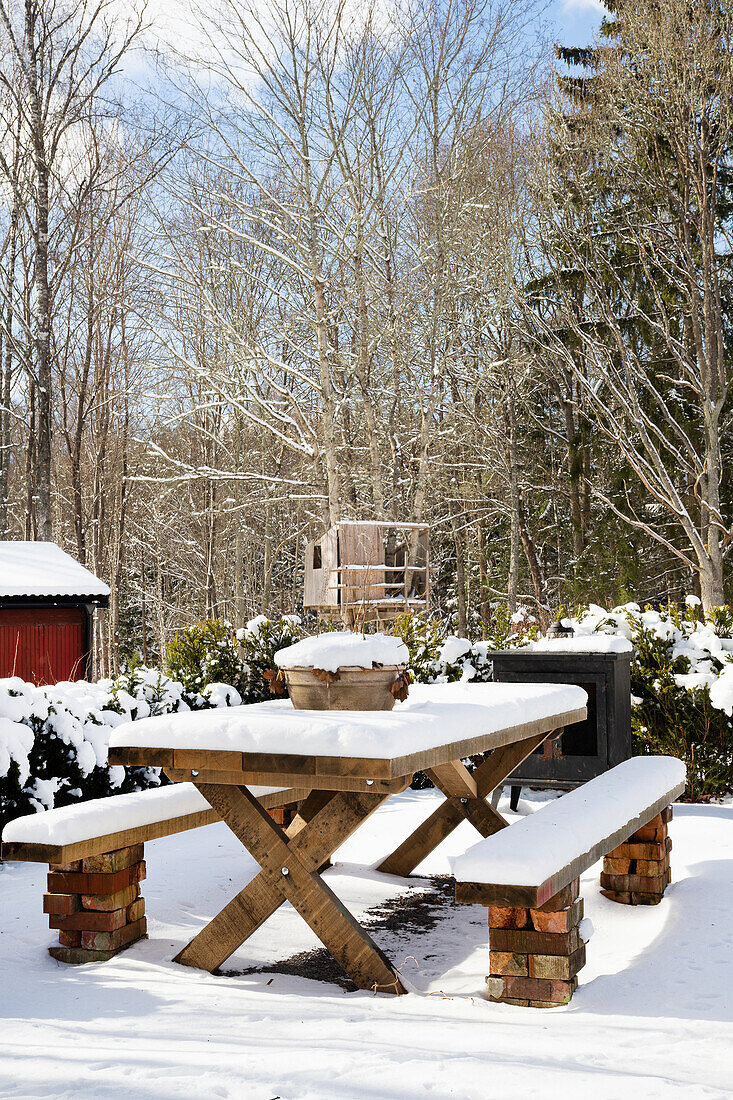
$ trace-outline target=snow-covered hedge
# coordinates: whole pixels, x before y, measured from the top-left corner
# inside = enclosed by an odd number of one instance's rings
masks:
[[[169,667],[181,673],[176,679],[157,670],[136,668],[115,681],[65,683],[37,688],[16,678],[0,680],[0,823],[25,813],[110,794],[141,789],[161,781],[156,770],[109,767],[106,762],[109,733],[119,723],[156,714],[256,702],[269,696],[264,672],[273,667],[275,651],[295,642],[301,633],[298,619],[288,616],[272,619],[259,616],[235,634],[226,624],[203,624],[184,634]],[[606,634],[630,639],[636,649],[632,665],[632,725],[637,752],[668,754],[684,759],[688,770],[688,797],[694,800],[723,795],[733,790],[733,611],[722,607],[705,616],[692,596],[683,608],[673,605],[656,610],[631,604],[609,610],[591,604],[563,620],[580,635]],[[491,649],[525,645],[537,637],[537,624],[526,611],[500,618],[490,639],[474,642],[446,635],[437,621],[410,613],[395,622],[394,630],[408,646],[413,679],[425,683],[464,680],[476,682],[491,680]],[[226,669],[235,683],[221,683],[215,678]]]
[[[158,769],[111,767],[106,764],[110,730],[122,722],[159,714],[254,703],[270,697],[264,672],[274,666],[274,652],[298,639],[301,621],[295,616],[256,617],[238,631],[219,619],[198,623],[174,636],[166,654],[166,672],[137,666],[114,681],[61,683],[40,688],[16,678],[0,680],[0,826],[18,816],[79,801],[142,789],[161,782]]]
[[[704,614],[696,597],[690,596],[683,607],[673,604],[656,609],[632,603],[607,611],[593,604],[568,620],[578,633],[587,634],[597,631],[624,636],[634,642],[635,654],[632,664],[632,725],[637,751],[674,755],[686,761],[688,776],[687,797],[694,801],[723,795],[733,790],[733,610],[724,606]]]
[[[173,636],[166,650],[165,668],[169,676],[180,682],[191,692],[199,692],[212,681],[231,684],[238,690],[245,703],[262,701],[269,697],[268,683],[263,674],[275,666],[274,655],[276,651],[291,645],[300,637],[300,617],[293,615],[284,615],[270,619],[261,614],[249,621],[244,628],[236,630],[226,621],[219,619],[196,623]]]
[[[688,765],[687,797],[692,801],[725,795],[733,790],[733,610],[725,606],[704,614],[696,597],[690,596],[683,607],[673,604],[656,609],[631,603],[608,610],[596,605],[580,608],[562,621],[573,628],[576,639],[602,634],[631,640],[634,648],[631,672],[632,700],[632,730],[636,752],[677,756]],[[490,640],[474,642],[441,634],[440,626],[417,615],[406,616],[395,626],[410,648],[412,674],[421,682],[452,680],[484,681],[491,679],[490,649],[522,647],[535,641],[538,635],[537,620],[523,608],[511,615],[499,614]]]
[[[137,668],[116,680],[65,682],[39,688],[18,678],[0,679],[0,825],[20,815],[93,798],[141,789],[161,782],[155,769],[107,766],[107,750],[110,732],[120,723],[158,714],[241,704],[241,697],[234,686],[212,682],[199,693],[189,691],[157,670]]]
[[[632,730],[636,752],[677,756],[686,763],[688,775],[687,798],[696,801],[733,792],[733,611],[725,606],[704,614],[697,598],[690,596],[683,607],[673,604],[656,609],[632,603],[608,610],[594,604],[581,609],[563,619],[564,624],[573,628],[576,641],[600,634],[627,639],[635,646],[631,672],[632,700]],[[487,649],[522,646],[532,642],[538,633],[530,615],[519,612],[508,624],[506,633],[487,642],[474,643],[448,637],[439,648],[436,661],[422,672],[430,678],[491,679]]]

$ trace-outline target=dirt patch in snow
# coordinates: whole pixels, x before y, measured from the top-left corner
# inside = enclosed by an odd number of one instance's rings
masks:
[[[359,923],[370,930],[378,944],[398,968],[409,955],[409,941],[411,937],[428,932],[449,916],[455,907],[453,878],[446,875],[423,880],[427,887],[421,889],[416,886],[368,910]],[[281,974],[311,979],[339,986],[346,992],[354,992],[357,988],[326,948],[322,947],[302,952],[271,964],[235,970],[225,969],[220,972],[228,976],[240,976],[256,974]]]

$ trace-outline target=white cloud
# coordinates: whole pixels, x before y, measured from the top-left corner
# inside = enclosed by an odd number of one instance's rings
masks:
[[[562,0],[562,9],[563,13],[589,13],[608,14],[608,10],[600,0]]]

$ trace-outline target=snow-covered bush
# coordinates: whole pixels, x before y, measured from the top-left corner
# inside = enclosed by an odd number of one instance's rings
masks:
[[[166,646],[165,665],[167,673],[175,680],[183,684],[188,691],[199,693],[211,682],[231,683],[240,693],[245,686],[248,674],[247,666],[241,657],[235,633],[230,625],[221,619],[211,619],[196,623],[174,634]]]
[[[413,681],[420,683],[440,683],[466,680],[477,682],[491,680],[491,664],[486,655],[491,643],[483,641],[471,643],[467,640],[446,634],[443,624],[428,615],[409,612],[395,619],[391,632],[402,639],[407,646],[410,656],[409,670]]]
[[[630,604],[608,610],[596,605],[581,608],[563,619],[565,626],[572,626],[576,635],[609,634],[630,638],[635,648],[631,669],[632,729],[636,753],[671,754],[685,761],[688,771],[687,797],[694,801],[723,795],[733,790],[733,612],[726,606],[704,615],[695,597],[689,597],[683,608],[673,604],[657,609]],[[411,670],[417,682],[484,681],[492,679],[490,650],[523,646],[537,638],[537,624],[525,610],[512,615],[499,611],[488,640],[476,642],[444,635],[440,623],[421,615],[408,615],[397,621],[394,629],[407,643],[411,657]]]
[[[39,688],[16,677],[0,680],[0,826],[17,816],[92,798],[138,790],[161,782],[157,770],[146,768],[125,768],[106,764],[110,732],[120,723],[159,714],[239,704],[242,698],[232,685],[210,683],[201,694],[188,691],[183,684],[172,680],[159,671],[137,666],[115,680],[65,682]]]
[[[296,642],[301,635],[299,619],[291,615],[270,620],[260,615],[235,634],[229,627],[201,629],[174,650],[178,679],[145,667],[132,667],[115,681],[63,683],[38,688],[17,678],[0,680],[0,824],[22,814],[115,793],[140,789],[161,782],[156,769],[111,767],[106,764],[109,734],[116,725],[152,715],[262,701],[270,696],[264,673],[274,667],[274,652]],[[578,634],[611,633],[631,639],[636,649],[632,667],[632,728],[638,753],[669,753],[684,760],[688,769],[688,797],[696,801],[733,791],[733,613],[726,607],[704,615],[692,597],[685,607],[641,608],[633,603],[609,611],[594,605],[580,609],[564,620]],[[525,612],[497,617],[492,637],[477,643],[447,635],[440,623],[428,616],[409,613],[394,622],[393,633],[404,639],[410,654],[410,670],[417,683],[491,680],[490,650],[524,645],[536,636],[537,626]]]
[[[245,627],[235,631],[230,624],[222,620],[208,620],[192,625],[173,636],[166,649],[166,670],[171,677],[180,682],[191,692],[203,694],[211,683],[230,684],[240,696],[240,702],[253,703],[269,698],[268,683],[263,673],[273,668],[275,651],[294,643],[300,637],[300,619],[293,615],[279,616],[271,619],[261,614],[249,621]]]
[[[401,638],[408,648],[409,656],[409,671],[413,680],[423,683],[454,681],[460,679],[461,671],[457,664],[441,658],[441,649],[446,640],[445,630],[441,623],[426,615],[408,612],[395,619],[391,631],[393,635]]]
[[[632,706],[632,728],[637,753],[671,754],[685,760],[688,773],[687,797],[694,801],[724,795],[733,789],[733,615],[727,606],[704,614],[696,597],[688,597],[684,608],[674,604],[655,609],[631,603],[608,611],[593,604],[565,620],[579,634],[600,632],[628,637],[636,648],[631,670]]]
[[[296,615],[284,615],[271,619],[261,615],[249,621],[245,627],[237,631],[237,638],[247,669],[247,676],[245,690],[242,694],[246,703],[263,701],[271,697],[268,681],[264,674],[276,668],[275,653],[295,643],[301,636],[301,619]]]
[[[462,680],[479,681],[491,679],[491,666],[486,657],[488,642],[471,643],[467,640],[446,634],[445,627],[442,622],[426,614],[408,612],[396,619],[392,625],[392,633],[403,640],[409,651],[409,672],[412,680],[418,683],[442,683]],[[432,783],[422,772],[418,772],[413,779],[411,785],[414,790],[432,787]]]

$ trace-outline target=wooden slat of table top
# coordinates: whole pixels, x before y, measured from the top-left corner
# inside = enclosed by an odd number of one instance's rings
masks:
[[[413,773],[388,780],[380,779],[367,779],[356,776],[313,776],[307,777],[299,774],[238,771],[209,769],[186,769],[164,768],[165,774],[174,782],[188,782],[193,780],[198,784],[226,784],[238,786],[279,785],[292,785],[305,783],[307,779],[316,789],[390,794],[402,792],[411,782]]]
[[[271,777],[267,782],[277,782],[277,777],[289,776],[316,788],[318,777],[347,777],[392,780],[456,760],[512,744],[584,720],[587,716],[586,707],[568,711],[549,715],[537,720],[400,756],[375,758],[362,758],[343,756],[302,756],[285,753],[261,753],[226,750],[165,747],[161,748],[122,746],[109,748],[109,763],[116,764],[160,766],[167,769],[229,772]],[[265,782],[260,777],[255,782]]]

